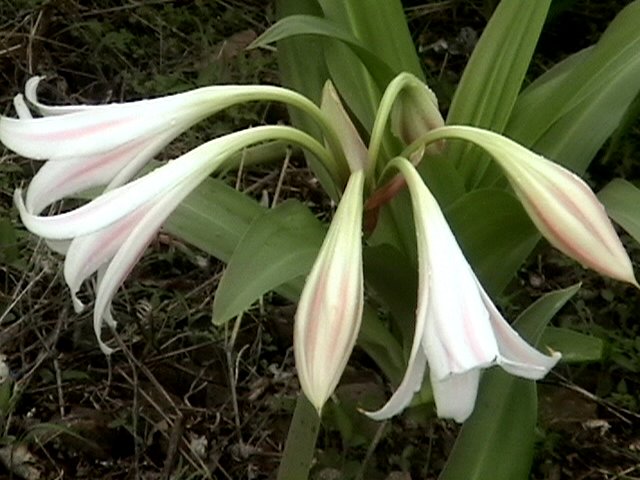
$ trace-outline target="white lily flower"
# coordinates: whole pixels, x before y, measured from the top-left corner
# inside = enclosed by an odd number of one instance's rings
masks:
[[[640,288],[635,278],[631,261],[620,240],[603,206],[591,189],[582,179],[562,166],[543,157],[499,134],[478,128],[466,126],[446,126],[431,132],[434,138],[452,138],[463,139],[474,143],[489,152],[502,169],[529,216],[543,236],[556,248],[586,266],[612,278],[626,282]]]
[[[361,169],[351,175],[342,198],[314,265],[307,279],[299,301],[294,327],[294,349],[297,372],[304,393],[319,412],[336,387],[347,363],[356,341],[361,323],[363,306],[363,274],[361,238],[364,173]]]
[[[83,307],[75,295],[82,282],[100,268],[94,315],[94,328],[102,349],[106,354],[112,350],[99,339],[103,321],[114,327],[114,323],[109,314],[111,301],[116,291],[135,264],[161,225],[183,199],[218,167],[236,152],[254,144],[274,139],[281,139],[297,143],[308,149],[320,159],[327,161],[328,155],[325,149],[309,136],[294,128],[282,126],[263,126],[236,132],[210,141],[136,180],[108,191],[86,204],[68,212],[50,216],[41,216],[34,212],[25,204],[21,190],[17,189],[13,197],[24,225],[32,232],[48,240],[71,239],[65,262],[65,278],[71,290],[76,309]]]
[[[405,159],[397,159],[392,162],[404,175],[411,195],[416,227],[419,268],[419,287],[415,335],[406,372],[401,384],[386,405],[379,410],[368,414],[372,418],[379,420],[388,418],[402,411],[410,402],[415,391],[419,391],[427,363],[438,416],[462,422],[471,414],[475,404],[481,369],[498,365],[511,374],[530,379],[541,379],[557,362],[561,355],[555,351],[551,356],[543,355],[524,341],[502,316],[483,289],[463,254],[436,201],[411,163]]]
[[[27,193],[26,204],[29,211],[39,213],[52,202],[96,186],[110,185],[110,188],[124,184],[171,141],[194,124],[211,115],[234,104],[256,100],[274,100],[289,103],[309,113],[321,122],[322,118],[317,107],[309,100],[297,93],[280,87],[256,85],[230,85],[206,87],[174,95],[148,100],[92,106],[47,106],[37,100],[36,89],[43,77],[33,77],[27,83],[25,89],[26,100],[44,117],[33,119],[22,95],[15,96],[14,103],[20,118],[0,117],[0,142],[22,156],[38,160],[49,160],[35,176]]]

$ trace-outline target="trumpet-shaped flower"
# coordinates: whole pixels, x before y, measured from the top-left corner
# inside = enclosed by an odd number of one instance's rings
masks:
[[[511,374],[530,379],[540,379],[558,362],[560,354],[544,355],[526,343],[511,327],[499,312],[483,289],[459,247],[437,203],[410,162],[405,159],[397,159],[392,162],[404,175],[411,195],[416,227],[419,269],[419,288],[415,335],[406,372],[400,385],[387,404],[379,410],[368,415],[375,419],[387,418],[401,411],[409,404],[415,391],[420,388],[427,363],[438,416],[462,422],[472,413],[476,398],[481,369],[497,364]]]
[[[101,326],[105,320],[112,327],[114,323],[110,315],[110,305],[114,294],[161,225],[182,200],[213,171],[236,152],[253,144],[274,139],[284,139],[301,145],[325,161],[328,155],[325,149],[309,136],[291,127],[277,126],[264,126],[236,132],[210,141],[142,177],[104,193],[85,205],[68,212],[50,216],[40,216],[25,203],[21,190],[17,188],[14,198],[24,225],[32,232],[48,240],[71,239],[65,262],[65,278],[71,290],[76,310],[82,306],[75,295],[84,280],[98,269],[98,286],[94,311],[94,328],[102,349],[106,353],[112,351],[100,339]]]
[[[303,391],[319,412],[336,387],[356,341],[361,322],[363,306],[363,273],[361,247],[362,203],[364,173],[360,170],[352,174],[314,265],[308,277],[299,301],[294,328],[294,348],[297,371]]]
[[[579,177],[563,167],[496,133],[468,126],[447,126],[432,132],[436,138],[456,138],[471,141],[489,152],[501,167],[519,199],[537,228],[550,243],[564,253],[584,265],[612,278],[633,284],[638,287],[631,262],[603,206],[588,185]]]
[[[33,119],[22,95],[15,96],[14,102],[19,118],[0,117],[0,142],[22,156],[38,160],[49,160],[34,177],[27,192],[26,205],[29,211],[39,213],[52,202],[90,188],[104,185],[119,186],[130,180],[140,169],[177,136],[202,119],[234,104],[255,100],[276,100],[292,104],[320,119],[319,109],[310,101],[297,93],[279,87],[255,85],[231,85],[207,87],[160,98],[132,102],[90,106],[47,106],[38,101],[36,90],[41,77],[33,77],[26,83],[25,98],[43,117]]]

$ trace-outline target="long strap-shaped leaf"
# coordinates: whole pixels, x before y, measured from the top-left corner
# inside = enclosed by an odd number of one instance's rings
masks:
[[[447,124],[463,124],[482,127],[502,133],[510,116],[535,48],[550,4],[550,0],[523,1],[519,0],[503,0],[498,6],[486,27],[468,63],[453,99],[447,119]],[[477,183],[489,161],[486,156],[479,154],[478,150],[462,144],[451,144],[449,155],[456,162],[468,188],[475,188]]]
[[[623,9],[611,23],[597,44],[591,49],[584,51],[556,66],[523,92],[515,107],[507,131],[508,135],[520,142],[580,173],[584,172],[598,150],[617,127],[628,108],[640,90],[640,1],[635,1]]]

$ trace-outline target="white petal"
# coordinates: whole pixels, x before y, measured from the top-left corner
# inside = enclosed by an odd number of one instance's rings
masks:
[[[386,404],[380,409],[374,412],[363,412],[369,417],[378,421],[387,419],[403,411],[410,403],[415,393],[420,390],[423,380],[427,363],[427,359],[419,338],[417,336],[411,354],[406,372],[401,383]]]
[[[55,239],[68,239],[94,232],[107,226],[130,213],[142,205],[152,200],[190,176],[199,175],[201,171],[211,172],[235,152],[250,145],[275,138],[295,139],[313,148],[317,143],[305,134],[291,127],[279,126],[262,126],[236,132],[210,141],[136,180],[116,189],[108,191],[87,204],[69,212],[52,216],[44,216],[33,215],[25,206],[20,188],[14,194],[14,200],[24,224],[30,231],[44,238]]]
[[[108,227],[88,235],[75,238],[70,245],[65,258],[64,269],[64,276],[71,293],[77,312],[82,306],[76,295],[82,283],[103,265],[110,261],[138,223],[151,208],[151,204],[146,204],[125,217],[112,224]]]
[[[486,293],[479,286],[490,315],[492,326],[497,339],[500,354],[497,362],[503,369],[512,374],[520,377],[537,380],[543,377],[554,367],[561,357],[560,352],[555,352],[550,356],[543,354],[526,342],[509,324],[502,316]]]
[[[530,217],[540,231],[556,248],[584,265],[608,276],[638,286],[631,262],[602,205],[588,185],[579,177],[563,167],[496,133],[469,126],[449,126],[441,128],[444,135],[468,140],[480,146],[490,153],[501,167]]]
[[[20,190],[15,190],[14,199],[24,224],[32,232],[45,238],[58,239],[72,238],[88,234],[106,227],[121,218],[127,215],[145,203],[149,202],[189,176],[201,169],[213,169],[228,142],[226,142],[227,137],[222,137],[199,147],[134,181],[123,186],[105,193],[87,204],[69,212],[52,216],[39,216],[31,214],[25,207]]]
[[[294,352],[299,379],[306,396],[319,412],[335,389],[345,368],[356,341],[362,317],[363,301],[363,274],[361,245],[364,171],[356,171],[351,176],[325,239],[303,289],[296,314],[294,328]]]
[[[20,119],[29,119],[33,118],[31,113],[22,95],[19,94],[15,96],[13,101],[14,107]]]
[[[72,158],[56,161],[46,162],[40,169],[30,183],[26,195],[26,208],[30,213],[37,214],[52,203],[65,197],[70,196],[91,188],[108,185],[112,188],[127,182],[177,135],[173,130],[160,135],[127,143],[107,152],[86,157]]]
[[[460,423],[464,422],[472,413],[475,405],[480,377],[480,369],[475,369],[463,374],[452,375],[443,379],[431,378],[431,382],[438,416],[442,418],[451,418]]]
[[[0,141],[15,152],[32,159],[63,159],[71,156],[76,157],[105,152],[137,138],[159,134],[168,129],[182,131],[206,117],[235,104],[255,100],[276,100],[290,103],[309,111],[317,111],[316,107],[310,100],[292,91],[279,87],[255,85],[230,85],[207,87],[170,96],[132,102],[90,106],[52,107],[39,104],[35,90],[40,79],[35,77],[27,83],[27,95],[37,109],[47,116],[33,119],[0,117]]]
[[[489,321],[489,315],[480,296],[475,277],[458,244],[439,206],[415,169],[405,160],[405,166],[402,170],[411,194],[418,241],[420,271],[429,272],[428,287],[420,286],[419,303],[424,295],[425,288],[429,289],[429,303],[426,315],[426,329],[423,342],[432,377],[443,378],[453,373],[462,373],[480,366],[490,365],[497,357],[498,349]]]
[[[117,290],[138,260],[162,224],[178,205],[207,175],[189,177],[164,195],[144,216],[134,227],[109,264],[99,284],[95,302],[93,319],[95,332],[102,350],[106,354],[113,352],[101,339],[101,330],[103,321],[110,321],[110,310],[112,299]]]
[[[39,102],[37,94],[37,88],[40,82],[46,78],[42,76],[36,76],[31,78],[26,82],[25,89],[25,97],[41,115],[46,116],[60,115],[67,114],[94,108],[93,106],[81,105],[59,106],[49,106]]]

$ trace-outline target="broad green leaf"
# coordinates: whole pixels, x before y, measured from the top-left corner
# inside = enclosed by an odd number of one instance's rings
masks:
[[[379,301],[389,310],[395,321],[393,325],[398,326],[406,354],[410,350],[414,335],[418,282],[417,266],[413,263],[399,250],[387,244],[366,247],[363,252],[365,278],[368,286],[375,299]]]
[[[623,179],[614,179],[598,193],[598,197],[605,207],[609,216],[626,230],[636,241],[640,242],[640,189],[631,183]]]
[[[326,232],[322,225],[305,206],[296,201],[290,200],[273,209],[266,211],[252,222],[235,249],[217,289],[213,307],[213,323],[219,326],[247,309],[262,295],[293,279],[305,275],[310,271]]]
[[[177,208],[164,225],[165,230],[185,240],[195,246],[221,260],[228,261],[240,240],[253,221],[266,210],[253,200],[219,180],[210,178],[206,180],[203,184],[192,192]]]
[[[506,131],[508,135],[518,141],[580,173],[584,172],[598,150],[617,127],[640,90],[640,34],[640,1],[635,1],[622,10],[611,23],[594,48],[579,53],[579,58],[561,64],[549,72],[523,92],[516,105]],[[543,81],[548,76],[551,81]]]
[[[391,67],[395,75],[401,72],[410,72],[419,78],[424,79],[423,73],[400,1],[380,0],[368,0],[363,4],[362,0],[319,0],[325,15],[329,19],[339,22],[349,30],[365,45]]]
[[[604,344],[601,339],[565,328],[553,327],[547,327],[544,331],[539,345],[562,353],[562,362],[567,363],[595,362],[601,360],[603,356]]]
[[[177,207],[163,227],[166,231],[188,242],[206,252],[224,261],[229,261],[236,247],[254,220],[260,217],[266,209],[253,200],[216,179],[207,179]],[[366,305],[358,341],[358,345],[377,363],[392,382],[398,382],[403,372],[402,348],[389,333],[387,328],[371,308]],[[277,292],[292,301],[297,301],[304,284],[304,278],[298,277],[277,288]]]
[[[447,119],[448,125],[463,124],[486,128],[499,133],[503,132],[517,98],[541,31],[551,0],[541,0],[526,2],[519,0],[502,0],[488,23],[470,58],[453,99]],[[478,149],[459,142],[450,144],[450,156],[464,175],[467,188],[475,188],[489,162],[488,157],[479,153]]]
[[[252,43],[252,47],[264,46],[277,41],[301,35],[315,35],[341,41],[350,46],[366,66],[374,73],[376,78],[381,78],[385,86],[393,77],[393,71],[390,66],[347,30],[335,22],[324,18],[311,15],[298,14],[285,17],[272,26]]]
[[[514,377],[495,367],[483,375],[474,412],[463,426],[439,480],[525,480],[529,478],[529,472],[533,456],[534,434],[537,417],[537,402],[535,382]],[[549,321],[559,310],[579,289],[579,284],[572,287],[547,294],[532,305],[520,316],[514,325],[527,340],[535,343]]]
[[[463,196],[446,211],[449,222],[470,264],[490,295],[496,295],[502,291],[539,240],[540,236],[517,199],[509,193],[499,189],[484,189],[470,192]]]

